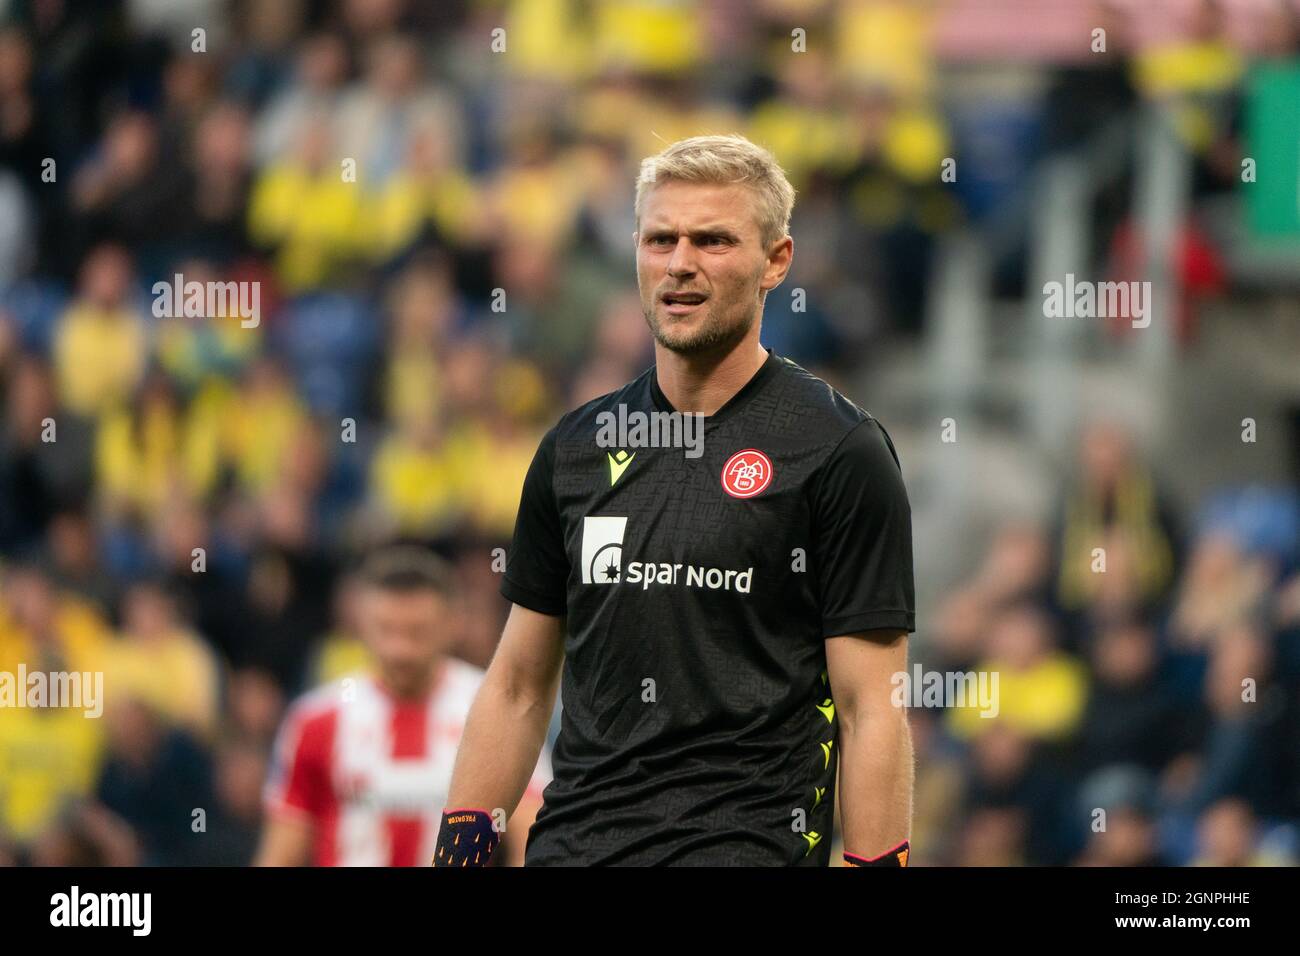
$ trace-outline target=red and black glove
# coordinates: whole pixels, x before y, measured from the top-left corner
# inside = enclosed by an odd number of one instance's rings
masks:
[[[872,858],[867,858],[846,852],[843,855],[846,865],[856,867],[907,867],[910,845],[909,840],[904,840],[900,844],[880,855]]]
[[[500,842],[499,834],[493,827],[493,817],[485,809],[444,809],[432,866],[478,867],[485,866]]]

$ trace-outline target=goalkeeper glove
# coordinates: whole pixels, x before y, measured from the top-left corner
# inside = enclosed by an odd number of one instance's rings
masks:
[[[478,867],[485,866],[499,843],[499,835],[493,827],[493,818],[487,811],[478,809],[444,809],[432,865],[436,867],[447,866],[463,867],[468,866]]]

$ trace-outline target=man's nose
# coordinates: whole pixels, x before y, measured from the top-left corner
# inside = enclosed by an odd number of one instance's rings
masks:
[[[681,236],[668,263],[667,272],[675,277],[685,274],[693,274],[696,270],[695,250],[689,236]]]

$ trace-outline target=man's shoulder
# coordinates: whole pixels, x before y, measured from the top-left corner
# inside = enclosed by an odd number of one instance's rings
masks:
[[[879,425],[875,418],[863,407],[846,396],[832,384],[790,359],[781,356],[779,368],[765,406],[773,422],[781,424],[791,432],[807,436],[821,442],[828,440],[836,443],[866,421]]]
[[[748,403],[747,414],[766,418],[772,431],[833,446],[864,422],[869,420],[883,433],[883,427],[869,412],[830,383],[787,357],[776,355],[777,368],[765,386],[760,400]],[[640,375],[618,388],[591,399],[564,413],[545,435],[540,444],[553,449],[567,445],[587,450],[602,424],[602,415],[617,414],[620,405],[629,409],[648,409],[649,381],[655,366],[649,366]]]
[[[346,678],[342,677],[308,690],[293,699],[286,709],[279,733],[279,739],[295,753],[307,752],[324,755],[330,751],[336,731]]]

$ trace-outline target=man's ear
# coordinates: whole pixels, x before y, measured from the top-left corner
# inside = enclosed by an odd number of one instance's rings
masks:
[[[773,245],[769,251],[767,265],[765,269],[764,282],[772,282],[766,287],[770,290],[780,285],[788,274],[793,258],[793,238],[787,235]]]

